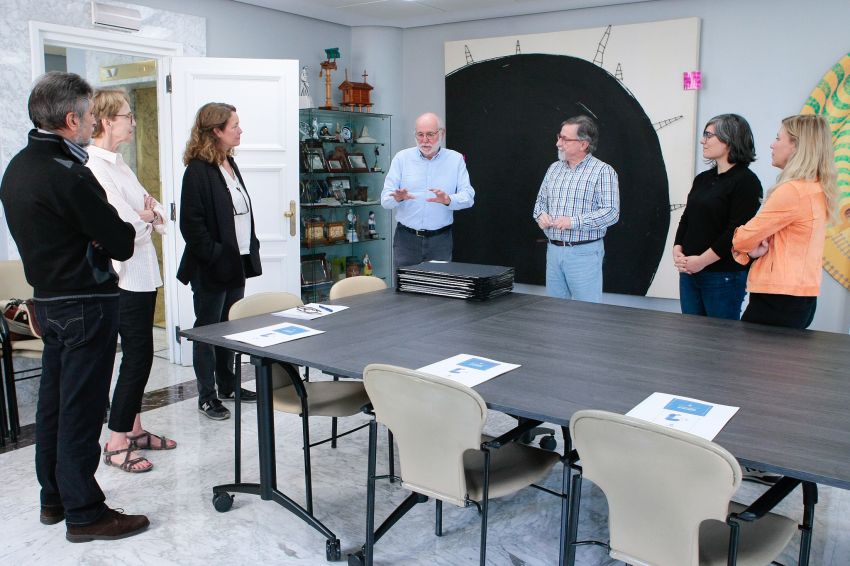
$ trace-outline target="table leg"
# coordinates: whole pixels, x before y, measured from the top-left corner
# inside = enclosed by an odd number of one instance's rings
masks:
[[[340,556],[340,542],[332,531],[301,506],[277,489],[275,445],[271,369],[273,361],[255,356],[251,356],[251,364],[255,366],[257,389],[258,446],[259,458],[260,484],[241,482],[216,486],[213,488],[214,496],[213,500],[217,510],[228,511],[233,500],[229,492],[245,493],[258,495],[264,500],[271,500],[282,506],[322,534],[326,537],[326,556],[328,560],[338,560]]]

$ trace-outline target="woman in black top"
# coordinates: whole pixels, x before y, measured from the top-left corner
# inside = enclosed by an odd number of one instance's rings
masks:
[[[738,320],[746,290],[747,268],[734,261],[731,255],[731,241],[735,229],[753,217],[759,208],[762,191],[761,183],[748,165],[755,160],[754,138],[749,125],[743,117],[733,114],[722,114],[711,119],[705,127],[702,137],[703,157],[715,166],[701,173],[695,179],[676,233],[673,249],[674,265],[680,273],[680,302],[682,313]]]
[[[191,285],[197,327],[227,320],[230,307],[243,297],[246,278],[260,275],[262,271],[250,198],[233,156],[235,148],[240,145],[242,132],[235,107],[222,103],[207,103],[199,110],[184,155],[185,172],[182,185],[180,227],[186,246],[177,274],[178,281]],[[234,356],[231,350],[193,342],[193,364],[198,384],[200,412],[214,420],[228,419],[230,415],[220,400],[233,400],[237,386],[233,368]],[[256,401],[256,393],[241,388],[241,401]]]

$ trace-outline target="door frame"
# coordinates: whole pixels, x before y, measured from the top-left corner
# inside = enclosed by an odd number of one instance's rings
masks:
[[[171,105],[166,88],[171,58],[183,55],[184,46],[180,43],[122,33],[66,26],[30,20],[29,27],[32,81],[45,72],[44,59],[44,43],[78,49],[102,51],[155,59],[157,63],[157,86],[160,177],[163,205],[168,209],[174,201],[174,195],[172,163],[173,141],[171,135]],[[164,237],[163,248],[163,282],[165,293],[166,331],[170,362],[180,364],[180,349],[176,347],[177,339],[174,330],[178,306],[176,287],[178,283],[176,279],[175,232],[178,228],[176,222],[170,222],[168,232]]]

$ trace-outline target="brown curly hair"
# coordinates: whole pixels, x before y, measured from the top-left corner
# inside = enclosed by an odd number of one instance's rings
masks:
[[[214,132],[215,129],[223,129],[231,116],[237,109],[231,104],[211,102],[204,105],[198,110],[183,157],[183,162],[186,166],[193,158],[212,164],[220,164],[229,156],[234,155],[233,148],[226,153],[218,147],[218,139]]]

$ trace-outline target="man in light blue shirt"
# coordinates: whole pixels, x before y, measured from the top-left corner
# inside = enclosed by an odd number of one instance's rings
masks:
[[[415,125],[415,135],[417,146],[400,151],[393,158],[381,196],[381,205],[387,209],[395,209],[397,223],[394,239],[394,272],[400,266],[414,265],[429,260],[451,261],[453,242],[451,229],[454,211],[469,208],[474,204],[474,190],[470,183],[464,157],[458,152],[441,147],[445,133],[445,129],[439,117],[432,113],[425,113],[417,119]]]

